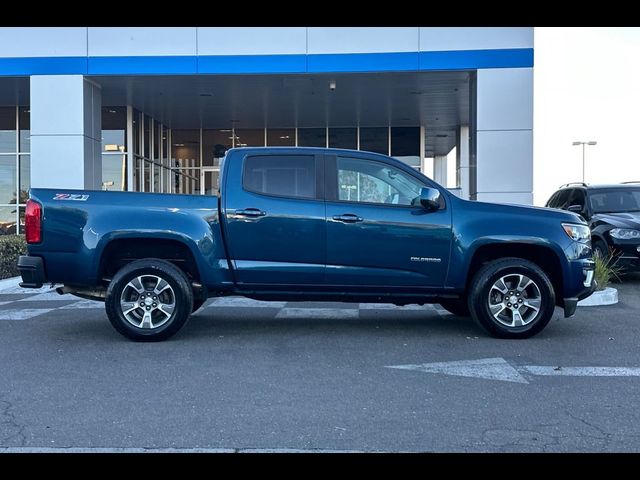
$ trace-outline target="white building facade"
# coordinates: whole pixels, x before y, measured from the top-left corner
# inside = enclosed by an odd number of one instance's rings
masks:
[[[20,232],[29,187],[123,190],[171,193],[210,194],[216,189],[220,160],[228,148],[247,146],[324,146],[374,151],[397,157],[465,197],[473,200],[533,204],[533,27],[1,27],[0,32],[0,234]]]

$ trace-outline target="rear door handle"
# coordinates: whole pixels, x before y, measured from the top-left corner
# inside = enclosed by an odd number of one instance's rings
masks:
[[[244,209],[236,210],[235,213],[237,215],[251,217],[261,217],[266,215],[266,212],[258,209],[256,208],[248,208]]]
[[[353,214],[343,214],[341,215],[335,215],[332,217],[334,220],[346,223],[351,223],[362,222],[363,218]]]

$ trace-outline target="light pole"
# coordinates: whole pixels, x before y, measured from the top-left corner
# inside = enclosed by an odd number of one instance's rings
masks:
[[[585,146],[588,145],[593,146],[597,144],[597,142],[595,141],[575,141],[571,144],[574,146],[582,145],[582,182],[585,183]]]

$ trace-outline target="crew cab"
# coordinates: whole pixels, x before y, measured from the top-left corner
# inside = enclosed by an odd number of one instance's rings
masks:
[[[463,200],[401,161],[371,152],[318,148],[263,147],[230,149],[222,163],[219,189],[216,196],[115,192],[32,188],[25,218],[28,253],[17,261],[25,288],[39,288],[45,283],[59,284],[58,293],[104,301],[108,318],[118,332],[136,341],[164,340],[175,334],[207,298],[234,295],[269,301],[331,301],[405,304],[439,304],[457,316],[471,316],[491,335],[504,338],[527,338],[543,330],[558,305],[566,316],[573,316],[578,301],[595,290],[589,228],[581,217],[568,211]]]

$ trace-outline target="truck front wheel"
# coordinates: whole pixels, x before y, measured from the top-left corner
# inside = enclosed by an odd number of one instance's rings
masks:
[[[187,321],[192,311],[194,301],[192,289],[186,276],[178,267],[164,260],[150,258],[131,262],[118,271],[111,281],[107,290],[105,304],[106,312],[110,322],[117,331],[129,339],[146,342],[164,340],[175,334]]]
[[[488,333],[495,337],[517,339],[530,337],[538,333],[549,323],[555,309],[555,293],[548,275],[534,263],[521,258],[503,258],[489,262],[477,271],[473,279],[469,293],[468,304],[471,315]]]

